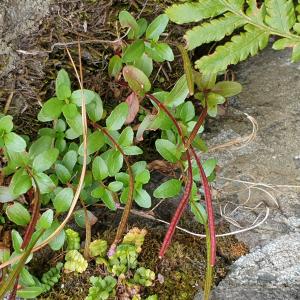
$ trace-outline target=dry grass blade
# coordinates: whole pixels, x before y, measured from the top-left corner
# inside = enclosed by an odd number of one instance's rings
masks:
[[[246,136],[235,139],[219,145],[213,146],[209,148],[208,152],[213,152],[229,148],[231,148],[234,150],[242,149],[248,145],[253,142],[257,135],[258,129],[258,124],[255,118],[251,116],[246,113],[244,113],[249,121],[251,122],[252,126],[252,130],[251,134]]]

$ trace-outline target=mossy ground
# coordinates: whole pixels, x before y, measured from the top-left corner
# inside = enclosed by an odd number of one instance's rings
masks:
[[[144,296],[153,294],[157,294],[160,300],[192,300],[197,291],[203,287],[206,261],[206,251],[205,240],[177,231],[170,247],[163,259],[159,259],[158,254],[164,235],[166,231],[166,227],[157,226],[146,221],[142,220],[136,221],[128,226],[130,227],[137,226],[141,228],[146,227],[148,231],[139,259],[139,266],[143,266],[154,271],[156,275],[156,280],[153,286],[143,290]],[[87,270],[82,274],[68,273],[70,274],[63,273],[62,277],[59,283],[52,289],[50,293],[39,298],[47,300],[54,299],[62,300],[69,299],[84,299],[87,294],[90,286],[89,279],[92,276],[106,276],[107,273],[104,267],[97,265],[91,261]],[[241,256],[246,254],[248,250],[244,244],[239,242],[233,237],[227,237],[218,239],[217,260],[214,277],[214,283],[217,284],[221,279],[225,277],[232,262]],[[49,252],[45,256],[42,252],[32,264],[32,269],[39,273],[39,275],[49,267],[57,263],[57,261],[63,261],[64,253],[53,253]],[[107,230],[108,223],[116,221],[111,217],[105,218],[105,223],[99,222],[93,230],[94,238],[100,238],[105,239],[109,242],[112,242],[115,234],[115,226],[113,225]],[[187,212],[184,218],[181,222],[181,226],[187,226],[189,223],[189,229],[201,232],[203,229],[191,220],[191,215]],[[227,226],[218,225],[218,234],[228,230]],[[41,264],[47,257],[45,270],[41,271]],[[82,230],[82,238],[85,234]]]

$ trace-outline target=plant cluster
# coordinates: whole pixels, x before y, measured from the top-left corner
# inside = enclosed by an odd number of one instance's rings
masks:
[[[250,56],[254,55],[267,46],[271,36],[275,36],[279,38],[273,44],[273,49],[280,50],[288,47],[292,49],[292,62],[300,61],[300,3],[292,0],[264,0],[259,6],[256,0],[197,0],[199,1],[175,4],[167,9],[166,13],[173,22],[180,24],[196,22],[201,22],[200,24],[187,31],[184,37],[186,42],[187,49],[190,50],[207,43],[223,41],[226,36],[231,36],[231,39],[222,45],[217,46],[214,52],[209,55],[201,57],[195,64],[198,69],[205,73],[216,73],[221,71],[225,71],[230,64],[236,64]]]
[[[89,293],[85,300],[92,300],[96,299],[103,300],[113,297],[117,294],[117,290],[120,291],[123,297],[127,297],[126,299],[140,300],[141,298],[142,287],[147,287],[153,285],[155,280],[155,273],[149,269],[142,267],[138,267],[138,256],[141,251],[141,247],[144,241],[146,230],[141,230],[137,228],[133,228],[125,235],[121,244],[117,247],[116,252],[108,258],[106,253],[107,247],[107,242],[104,240],[95,240],[90,245],[90,251],[91,255],[96,261],[96,263],[105,266],[109,274],[104,277],[91,277],[90,281],[92,285],[89,290]],[[158,299],[153,294],[153,299]],[[147,299],[152,299],[148,297]]]
[[[181,45],[177,45],[182,55],[185,73],[169,92],[152,86],[150,79],[153,69],[153,62],[160,63],[174,60],[173,50],[167,43],[158,41],[168,25],[169,17],[164,14],[157,17],[149,25],[145,19],[136,20],[129,12],[122,11],[119,16],[120,25],[127,30],[128,42],[122,39],[114,46],[115,55],[110,59],[108,71],[113,83],[129,96],[110,111],[105,109],[100,96],[92,90],[83,89],[83,83],[75,67],[80,88],[75,90],[67,72],[63,69],[58,72],[55,84],[55,96],[45,102],[38,115],[38,119],[47,125],[38,131],[38,137],[34,141],[13,132],[12,116],[2,116],[0,120],[0,145],[4,163],[1,173],[0,203],[3,209],[4,222],[14,224],[16,229],[12,230],[13,251],[10,255],[9,244],[2,250],[2,268],[13,265],[3,277],[0,287],[0,298],[10,290],[15,291],[19,277],[32,257],[32,252],[48,245],[55,251],[61,249],[67,240],[66,270],[82,272],[87,268],[87,256],[96,256],[99,263],[107,263],[108,270],[116,277],[137,267],[137,257],[143,241],[143,233],[132,231],[119,246],[133,202],[143,209],[151,208],[152,198],[143,186],[151,180],[146,161],[138,160],[143,152],[137,145],[143,138],[145,130],[160,130],[160,137],[155,142],[155,147],[160,157],[182,171],[183,176],[166,181],[153,191],[153,197],[160,199],[166,199],[182,194],[180,203],[174,215],[159,254],[163,256],[169,245],[177,224],[188,203],[197,220],[205,226],[208,243],[208,280],[206,290],[210,289],[213,266],[215,262],[215,234],[213,212],[209,181],[214,179],[216,162],[213,158],[202,163],[198,151],[207,151],[205,143],[201,138],[205,117],[216,116],[218,105],[224,103],[227,97],[235,95],[241,91],[241,86],[237,82],[217,81],[216,73],[204,74],[192,70],[188,55]],[[100,204],[115,212],[120,206],[124,211],[114,242],[110,248],[108,261],[103,257],[107,249],[106,241],[97,241],[90,244],[90,229],[95,219],[91,207]],[[69,229],[64,229],[65,224],[72,216],[80,227],[86,228],[86,247],[84,257],[80,252],[79,234]],[[112,280],[92,279],[96,290],[103,288],[109,296],[114,285]],[[149,271],[140,269],[135,277],[139,284],[149,285],[154,275]],[[206,208],[200,201],[204,193]],[[200,114],[195,113],[200,105],[203,109]],[[82,207],[76,203],[79,197]],[[129,163],[134,156],[134,164]]]

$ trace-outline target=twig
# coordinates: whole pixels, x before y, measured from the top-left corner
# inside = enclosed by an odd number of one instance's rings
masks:
[[[6,115],[8,111],[11,104],[13,98],[14,92],[11,92],[6,102],[5,106],[3,110],[3,114]]]

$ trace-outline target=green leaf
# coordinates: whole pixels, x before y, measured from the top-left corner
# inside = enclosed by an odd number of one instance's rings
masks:
[[[56,95],[59,100],[64,100],[70,97],[71,95],[71,84],[70,79],[67,72],[63,69],[59,71],[56,80],[56,86],[55,84],[56,90]]]
[[[291,0],[265,0],[265,6],[267,14],[265,18],[266,23],[270,26],[283,32],[289,32],[289,29],[292,28],[296,21],[296,20],[293,1]]]
[[[86,227],[85,213],[83,209],[81,209],[76,211],[75,210],[74,215],[75,221],[79,227],[84,228]],[[97,222],[97,218],[93,215],[93,213],[88,210],[87,211],[87,215],[91,225],[95,224]]]
[[[124,102],[120,104],[111,112],[110,116],[106,119],[106,125],[108,129],[112,131],[117,130],[119,130],[124,124],[126,120],[128,113],[128,104]]]
[[[46,122],[58,119],[61,114],[62,110],[63,105],[64,107],[64,102],[56,98],[51,98],[43,104],[42,108],[39,113],[38,116],[38,120],[42,122]]]
[[[135,67],[145,73],[145,74],[148,78],[151,74],[153,70],[153,61],[147,54],[143,53],[144,54],[140,57],[134,60],[133,65]]]
[[[178,24],[181,24],[200,21],[204,19],[213,17],[221,14],[226,11],[226,7],[220,1],[216,0],[212,1],[213,0],[200,0],[202,1],[181,4],[177,4],[170,6],[172,7],[167,8],[166,13],[170,19],[172,21]]]
[[[55,125],[54,128],[54,129],[57,130],[55,131],[60,133],[65,132],[66,128],[66,124],[64,120],[60,119],[59,119]]]
[[[78,153],[74,150],[69,150],[64,156],[62,160],[62,164],[68,169],[70,173],[74,170],[73,169],[77,162]]]
[[[64,188],[57,194],[53,200],[54,209],[55,208],[57,213],[62,213],[68,211],[71,205],[73,198],[74,195],[73,190],[72,188]]]
[[[30,221],[31,217],[28,211],[24,206],[17,202],[13,203],[15,204],[9,205],[7,206],[6,211],[7,216],[9,219],[11,221],[16,224],[20,226],[26,226]]]
[[[115,55],[110,59],[108,67],[108,73],[110,77],[112,77],[117,78],[119,75],[122,69],[122,60],[120,56],[116,55]]]
[[[82,106],[82,95],[84,96],[84,100],[86,105],[87,105],[93,101],[97,95],[96,93],[90,90],[84,89],[83,90],[83,95],[81,89],[73,92],[70,98],[71,102],[75,104],[80,107]]]
[[[43,229],[47,229],[51,227],[53,220],[53,210],[51,209],[49,209],[45,211],[39,219],[37,223],[36,228],[38,230]]]
[[[213,93],[209,93],[207,97],[208,113],[208,115],[212,117],[216,117],[217,115],[217,105],[219,104],[223,104],[225,101],[226,100],[222,95]]]
[[[9,188],[12,195],[17,196],[24,194],[30,189],[32,185],[32,181],[30,176],[28,174],[24,169],[20,169],[16,171],[12,178]]]
[[[71,103],[64,106],[62,110],[68,124],[71,128],[78,136],[82,134],[82,120],[81,115],[78,111],[77,107],[75,104]]]
[[[34,158],[32,168],[37,172],[42,172],[48,170],[56,161],[58,157],[59,153],[58,149],[52,148],[54,149],[45,150],[47,151],[43,152]]]
[[[122,60],[125,64],[126,63],[132,62],[139,58],[143,55],[145,48],[144,41],[142,40],[137,40],[134,42],[126,48],[122,58]]]
[[[242,86],[240,83],[233,81],[219,81],[212,90],[213,92],[221,95],[226,98],[234,96],[242,92]]]
[[[36,285],[36,283],[33,277],[26,268],[25,266],[21,271],[20,274],[20,285],[30,287],[28,286],[32,286]]]
[[[126,127],[122,132],[119,137],[118,142],[120,146],[126,146],[124,147],[131,145],[133,143],[134,133],[132,128],[130,127]]]
[[[92,170],[93,176],[95,180],[99,180],[101,181],[108,177],[108,168],[105,161],[99,156],[97,156],[93,161],[92,166]]]
[[[123,151],[125,155],[138,155],[143,154],[143,150],[140,148],[136,146],[126,146],[128,147],[123,147]]]
[[[108,186],[108,189],[112,191],[112,192],[116,192],[120,191],[123,187],[123,183],[119,181],[113,181],[115,182],[111,182]]]
[[[246,31],[232,37],[231,41],[222,46],[218,46],[213,54],[205,56],[200,59],[196,61],[196,67],[206,74],[209,73],[216,73],[221,71],[225,71],[230,64],[236,64],[241,61],[245,60],[249,55],[253,56],[258,53],[259,50],[261,50],[267,46],[269,38],[269,34],[266,31],[258,29],[251,25],[247,25],[244,27]]]
[[[174,56],[172,48],[167,44],[165,43],[156,43],[152,45],[151,49],[155,52],[155,56],[153,56],[153,59],[158,62],[168,61],[172,61],[174,60]],[[152,51],[151,54],[153,55]]]
[[[29,154],[31,157],[35,157],[45,151],[51,148],[52,144],[52,138],[49,136],[43,136],[39,138],[33,143],[29,149]]]
[[[135,202],[141,207],[144,208],[150,208],[151,206],[151,198],[149,194],[144,189],[140,188],[135,190],[134,197]]]
[[[51,192],[55,189],[55,185],[54,183],[49,176],[43,173],[39,173],[35,175],[34,176],[34,177],[37,182],[38,187],[39,187],[41,195],[42,194],[46,194]]]
[[[86,106],[87,113],[91,121],[96,122],[100,120],[101,120],[103,113],[103,104],[101,99],[99,95],[95,93],[95,97],[93,101]]]
[[[139,33],[139,26],[135,19],[131,14],[126,11],[121,11],[119,15],[119,21],[121,25],[122,28],[131,28],[134,33],[134,37],[136,37]]]
[[[56,139],[54,146],[58,149],[60,153],[64,152],[66,148],[67,144],[66,145],[66,140],[63,138],[58,138],[60,139]]]
[[[33,286],[31,287],[24,287],[18,290],[17,291],[17,296],[21,298],[28,299],[34,299],[45,291],[44,290],[42,287],[38,286]]]
[[[170,107],[175,107],[179,105],[184,102],[184,101],[187,97],[189,94],[189,90],[187,82],[186,75],[183,75],[176,83],[169,95],[165,104]]]
[[[17,197],[18,196],[13,194],[11,189],[8,187],[4,186],[0,186],[0,203],[5,203],[10,202],[17,198]]]
[[[101,198],[104,204],[111,210],[116,211],[116,204],[114,200],[112,192],[106,189],[104,189],[103,194],[102,193]]]
[[[181,186],[182,184],[180,180],[176,179],[172,179],[163,183],[157,188],[155,190],[153,194],[154,197],[158,198],[162,198],[162,199],[174,197],[178,195],[181,191]]]
[[[2,132],[8,133],[12,131],[13,127],[13,117],[11,116],[5,116],[0,119],[0,131],[4,131]]]
[[[181,152],[178,149],[176,145],[175,145],[171,142],[167,140],[161,139],[157,139],[155,143],[156,148],[160,155],[165,159],[170,162],[174,163],[178,162],[181,156]]]
[[[70,172],[64,165],[60,164],[56,164],[55,167],[55,171],[58,178],[62,183],[66,184],[71,178],[71,174]]]
[[[246,23],[245,19],[232,13],[226,13],[224,16],[217,19],[214,19],[209,22],[206,22],[198,26],[193,27],[193,29],[187,31],[184,37],[187,43],[188,50],[192,50],[204,44],[222,40],[226,36],[232,34],[234,30],[242,26]]]
[[[140,70],[133,66],[125,66],[123,69],[123,74],[124,78],[128,83],[130,88],[137,94],[141,96],[144,96],[151,88],[151,84],[147,76]]]
[[[17,232],[14,228],[13,230],[12,228],[11,235],[12,240],[13,248],[15,251],[20,251],[22,243],[23,243],[23,240],[21,236],[18,231]]]
[[[64,244],[65,240],[65,231],[63,230],[61,230],[59,234],[49,242],[49,245],[52,250],[56,251],[62,248]],[[41,240],[42,241],[44,240],[52,234],[60,225],[59,221],[55,220],[54,220],[50,228],[46,230],[44,234],[42,235]]]
[[[17,152],[21,152],[25,151],[26,147],[26,143],[24,139],[20,136],[16,134],[14,132],[10,132],[4,135],[4,143],[9,153],[10,151]]]
[[[137,20],[137,25],[138,23],[139,29],[138,33],[135,37],[135,34],[133,30],[130,30],[128,34],[128,39],[132,39],[139,38],[144,34],[147,28],[148,24],[147,20],[144,18],[140,18],[142,19]]]
[[[193,103],[191,101],[187,101],[181,106],[178,112],[179,118],[185,122],[187,122],[191,120],[195,117],[195,109]],[[176,112],[177,114],[177,111]]]
[[[207,222],[207,216],[206,212],[204,208],[199,202],[192,201],[190,202],[191,206],[191,210],[194,215],[196,219],[200,224],[205,225]]]
[[[109,155],[107,161],[107,165],[110,177],[111,176],[113,176],[119,172],[123,165],[123,157],[121,153],[119,151],[115,150],[111,150],[109,153]]]
[[[292,62],[298,62],[300,59],[300,43],[298,43],[293,47],[292,58]]]
[[[149,170],[145,169],[143,169],[143,170],[136,174],[135,175],[135,182],[138,183],[145,184],[149,182],[150,178],[150,174]]]
[[[206,160],[203,164],[203,168],[207,177],[209,177],[213,172],[217,164],[217,160],[215,159],[210,159]]]
[[[161,14],[152,21],[148,27],[146,31],[146,38],[152,40],[157,41],[162,33],[164,32],[168,24],[169,20],[168,16],[165,14]]]
[[[104,136],[102,132],[98,130],[88,136],[87,145],[87,155],[90,155],[101,149],[104,146],[105,142]],[[81,144],[78,151],[79,155],[83,156],[83,144]]]

